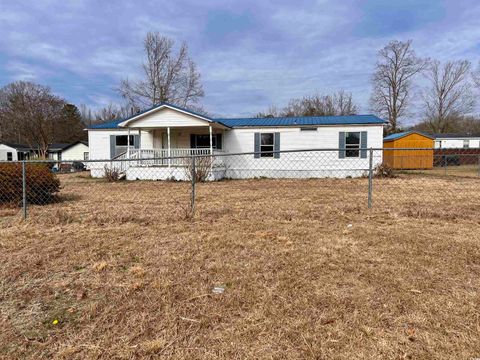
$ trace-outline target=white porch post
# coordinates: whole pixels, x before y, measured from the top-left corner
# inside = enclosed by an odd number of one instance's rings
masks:
[[[130,159],[130,128],[128,128],[127,133],[127,159]]]
[[[212,130],[212,126],[210,125],[209,125],[209,133],[210,149],[210,153],[212,156],[213,152]]]
[[[168,160],[168,167],[172,166],[171,165],[171,158],[170,160],[171,152],[171,136],[170,127],[167,127],[167,142],[168,146],[167,151],[167,155],[169,159]]]
[[[141,149],[142,145],[141,136],[141,128],[139,128],[138,131],[138,143],[139,141],[137,152],[138,150],[138,157],[140,158],[143,156],[141,156],[142,154]]]

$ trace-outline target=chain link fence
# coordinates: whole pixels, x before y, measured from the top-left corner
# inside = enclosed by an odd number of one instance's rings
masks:
[[[242,202],[268,196],[280,200],[297,193],[307,202],[348,204],[357,209],[374,207],[388,211],[403,205],[446,209],[457,201],[480,206],[480,149],[348,149],[317,149],[273,152],[203,155],[174,157],[76,161],[28,161],[0,163],[0,211],[5,214],[19,214],[23,217],[50,217],[53,212],[61,222],[77,221],[114,222],[139,221],[147,223],[161,219],[167,223],[179,218],[191,218],[199,211],[242,211]]]

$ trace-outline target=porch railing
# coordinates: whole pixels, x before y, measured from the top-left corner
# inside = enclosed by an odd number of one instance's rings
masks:
[[[132,163],[135,166],[184,166],[189,160],[189,156],[210,155],[210,148],[172,148],[169,153],[169,149],[130,149],[130,159],[140,160]],[[220,165],[219,161],[215,160],[214,162],[216,166]],[[213,154],[220,152],[220,150],[213,150]]]

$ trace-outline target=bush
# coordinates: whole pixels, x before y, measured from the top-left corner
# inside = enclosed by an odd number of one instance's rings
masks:
[[[212,172],[213,162],[214,164],[214,158],[210,156],[198,156],[191,159],[189,158],[185,159],[185,165],[184,169],[185,171],[185,175],[190,182],[194,176],[193,173],[193,166],[192,159],[195,159],[195,182],[205,182],[209,177]]]
[[[115,182],[120,180],[120,170],[112,166],[110,167],[106,165],[104,167],[105,174],[105,178],[107,182]]]
[[[385,164],[380,164],[376,166],[374,170],[374,176],[380,178],[393,178],[395,177],[393,169],[389,166]]]
[[[26,164],[27,203],[41,205],[50,203],[54,201],[57,193],[60,191],[60,182],[56,175],[51,172],[47,164]],[[23,197],[22,176],[22,167],[20,163],[0,163],[0,204],[10,204],[21,205]]]

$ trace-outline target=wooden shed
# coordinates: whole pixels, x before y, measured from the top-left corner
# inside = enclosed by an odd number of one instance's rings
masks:
[[[409,131],[400,133],[392,134],[384,138],[383,142],[384,152],[384,164],[389,166],[394,169],[429,169],[433,168],[434,146],[434,138],[426,134],[415,131]],[[412,149],[410,148],[419,149],[429,149],[427,150],[401,150],[404,149]]]

